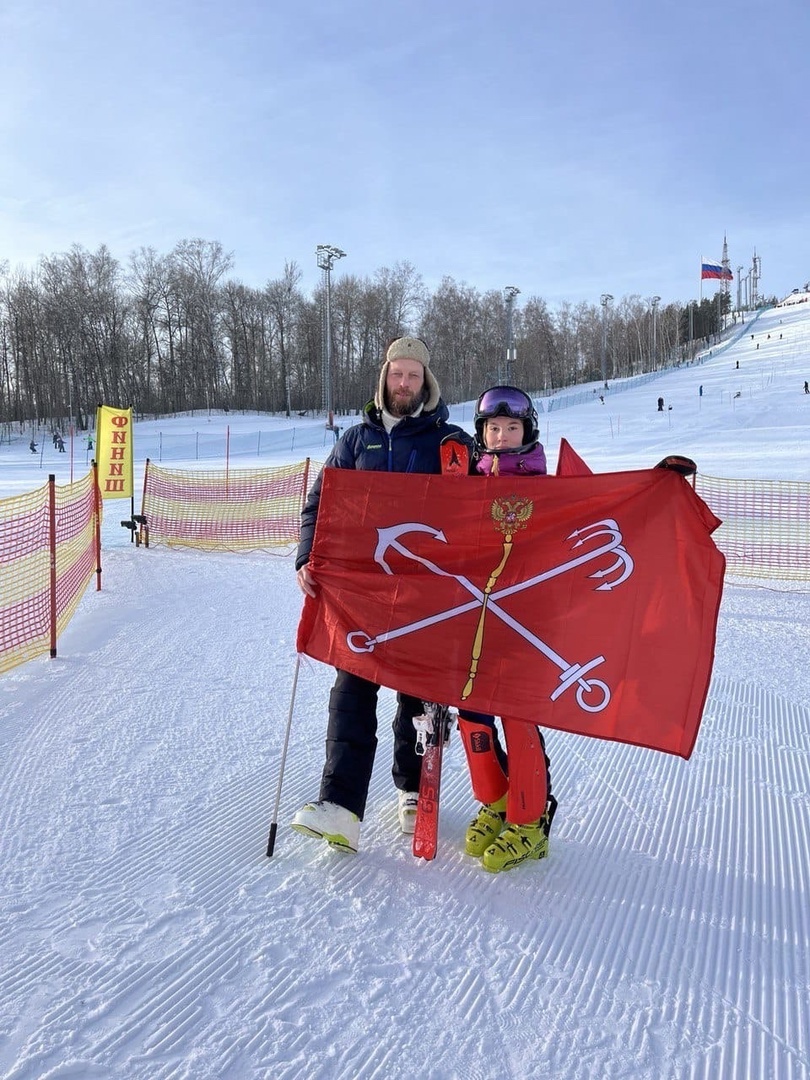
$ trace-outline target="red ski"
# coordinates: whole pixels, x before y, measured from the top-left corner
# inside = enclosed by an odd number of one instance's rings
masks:
[[[448,707],[423,701],[424,715],[413,718],[417,731],[417,754],[422,750],[423,756],[412,850],[415,857],[431,860],[435,857],[437,846],[442,759],[444,747],[449,738],[455,715]]]
[[[448,740],[455,716],[447,706],[425,701],[423,715],[413,719],[417,732],[417,753],[423,755],[413,843],[412,849],[414,856],[430,860],[435,858],[438,836],[439,801],[443,749]],[[446,475],[467,476],[469,471],[469,446],[456,434],[446,437],[440,446],[441,472]]]

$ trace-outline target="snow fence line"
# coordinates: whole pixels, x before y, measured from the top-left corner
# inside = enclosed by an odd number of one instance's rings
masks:
[[[58,637],[69,623],[90,580],[95,574],[98,591],[101,587],[101,496],[95,465],[84,478],[66,485],[57,485],[53,473],[44,485],[30,493],[0,500],[0,563],[2,570],[0,589],[0,673],[47,652],[56,657]]]
[[[146,459],[140,523],[140,539],[144,546],[163,544],[218,550],[252,550],[296,543],[300,530],[301,512],[313,479],[322,467],[308,458],[293,465],[260,469],[181,470],[163,468]]]
[[[71,485],[57,486],[52,475],[47,484],[29,494],[0,500],[0,562],[4,568],[0,596],[0,673],[48,651],[55,657],[57,639],[71,618],[93,573],[101,589],[100,494],[94,469]],[[322,464],[308,458],[294,465],[265,469],[188,471],[165,469],[147,461],[141,514],[137,518],[139,546],[169,545],[220,551],[242,551],[293,545],[298,542],[301,508]],[[810,579],[810,483],[798,481],[735,480],[696,474],[695,489],[722,522],[713,537],[726,558],[726,576],[744,584],[752,579],[806,584]]]
[[[248,550],[296,543],[299,535],[301,507],[321,464],[307,459],[295,465],[257,470],[221,470],[187,471],[166,469],[147,463],[142,509],[144,542],[223,550]],[[727,560],[726,576],[804,582],[810,581],[810,483],[798,481],[725,480],[697,473],[694,488],[723,523],[713,536]]]

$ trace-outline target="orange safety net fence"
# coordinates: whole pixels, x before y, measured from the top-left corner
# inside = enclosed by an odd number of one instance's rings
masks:
[[[300,531],[300,512],[306,492],[322,465],[307,460],[291,466],[264,470],[189,472],[162,469],[148,462],[144,488],[143,512],[151,541],[213,549],[244,549],[295,543]],[[695,489],[723,522],[713,537],[727,558],[727,576],[810,581],[810,483],[796,481],[732,480],[697,474]]]
[[[810,483],[798,481],[737,480],[717,478],[698,473],[695,479],[696,491],[723,523],[713,535],[717,545],[727,558],[726,575],[732,577],[773,578],[783,580],[810,581]]]
[[[259,470],[212,470],[190,471],[164,469],[147,460],[145,473],[142,509],[144,539],[151,545],[158,543],[221,550],[245,550],[296,543],[300,530],[300,514],[310,481],[316,474],[316,468],[307,460],[293,465]]]
[[[49,651],[55,656],[56,639],[72,618],[86,587],[99,567],[99,522],[100,506],[93,471],[72,484],[57,486],[52,479],[34,492],[0,500],[0,673]]]

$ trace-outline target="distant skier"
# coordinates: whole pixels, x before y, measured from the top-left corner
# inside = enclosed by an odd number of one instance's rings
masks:
[[[658,397],[657,402],[658,411],[664,411],[664,397]]]
[[[37,453],[37,444],[32,436],[29,446],[30,451],[35,454]]]
[[[810,387],[808,386],[808,382],[809,381],[805,380],[804,385],[804,390],[805,394],[809,394],[810,392]]]

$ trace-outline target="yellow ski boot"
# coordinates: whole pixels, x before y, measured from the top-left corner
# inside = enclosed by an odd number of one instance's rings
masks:
[[[482,805],[477,814],[466,830],[465,839],[465,853],[477,857],[481,857],[485,851],[501,833],[505,825],[506,794],[495,803]]]
[[[508,824],[493,843],[483,852],[482,865],[486,871],[495,873],[511,869],[528,860],[541,859],[547,856],[549,848],[548,836],[543,826],[542,820],[524,825]]]

